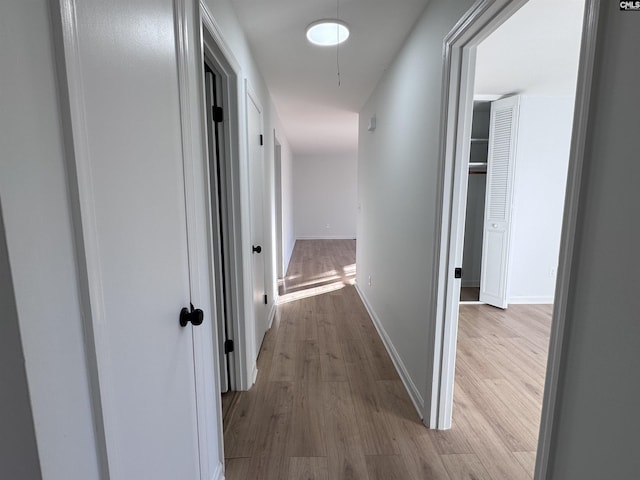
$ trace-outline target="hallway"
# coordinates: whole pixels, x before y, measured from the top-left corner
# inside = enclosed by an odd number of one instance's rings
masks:
[[[280,304],[272,327],[266,334],[258,360],[258,379],[251,391],[227,394],[224,399],[224,433],[227,480],[254,479],[387,479],[513,479],[532,479],[545,368],[550,309],[546,306],[512,306],[506,313],[483,305],[464,306],[461,315],[453,430],[435,432],[424,428],[391,361],[353,285],[355,274],[355,240],[297,241],[288,274],[281,288]]]

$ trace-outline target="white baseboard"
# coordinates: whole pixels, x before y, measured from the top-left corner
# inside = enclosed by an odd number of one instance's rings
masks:
[[[257,379],[258,372],[257,363],[254,363],[251,372],[251,377],[250,375],[251,380],[250,381],[249,388],[251,388],[255,383]]]
[[[515,297],[509,297],[508,302],[510,304],[554,304],[554,296],[517,296]]]
[[[354,240],[356,239],[355,235],[327,235],[325,236],[300,236],[295,239],[297,240]]]
[[[278,299],[277,294],[276,296],[270,310],[269,317],[268,327],[267,330],[271,329],[276,312],[277,306],[277,301]]]
[[[215,469],[211,478],[211,480],[225,480],[224,470],[224,466],[222,463],[218,463]]]
[[[356,282],[355,286],[358,293],[370,316],[396,369],[420,418],[423,419],[424,405],[424,400],[414,383],[410,377],[406,368],[398,353],[381,323],[377,315],[371,306],[366,296]]]

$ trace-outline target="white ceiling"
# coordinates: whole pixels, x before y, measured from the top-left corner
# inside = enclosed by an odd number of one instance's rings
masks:
[[[336,47],[318,47],[307,42],[305,35],[307,26],[316,20],[336,17],[337,0],[232,0],[239,19],[245,30],[253,53],[272,94],[289,143],[296,154],[344,153],[357,151],[358,114],[424,8],[428,0],[340,0],[340,18],[350,26],[351,37],[340,47],[341,86],[338,88]]]
[[[350,25],[351,36],[340,48],[341,87],[337,84],[336,47],[320,47],[309,44],[304,36],[307,25],[319,19],[336,17],[336,0],[232,0],[239,19],[247,34],[252,51],[272,95],[287,138],[294,152],[299,155],[357,152],[358,114],[429,0],[340,0],[340,18]],[[478,47],[476,82],[476,93],[501,95],[518,92],[558,95],[570,93],[575,82],[583,0],[530,0],[526,5]]]
[[[517,93],[558,96],[574,94],[577,74],[584,0],[530,0],[477,47],[475,94],[481,95],[503,95]]]

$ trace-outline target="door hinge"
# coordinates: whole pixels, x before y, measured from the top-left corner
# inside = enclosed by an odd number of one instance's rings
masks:
[[[216,106],[212,106],[212,114],[213,122],[218,123],[224,122],[223,121],[223,111],[222,107]]]
[[[266,293],[264,296],[264,304],[267,305],[268,303],[268,297]]]
[[[259,137],[260,144],[261,146],[265,143],[263,143],[264,141],[263,136],[261,133]]]
[[[459,267],[457,268],[455,268],[454,275],[456,279],[461,279],[463,275],[463,269]]]
[[[224,343],[224,353],[226,354],[230,353],[234,351],[234,344],[233,340],[229,339],[226,339]]]

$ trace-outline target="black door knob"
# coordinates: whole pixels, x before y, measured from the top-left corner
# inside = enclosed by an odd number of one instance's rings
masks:
[[[202,309],[195,309],[191,303],[190,307],[191,307],[190,311],[187,307],[182,308],[180,313],[179,322],[182,327],[186,327],[190,321],[194,326],[202,325],[204,317]]]
[[[255,253],[261,253],[262,249],[261,246],[257,245],[259,246],[252,246],[252,252]]]

